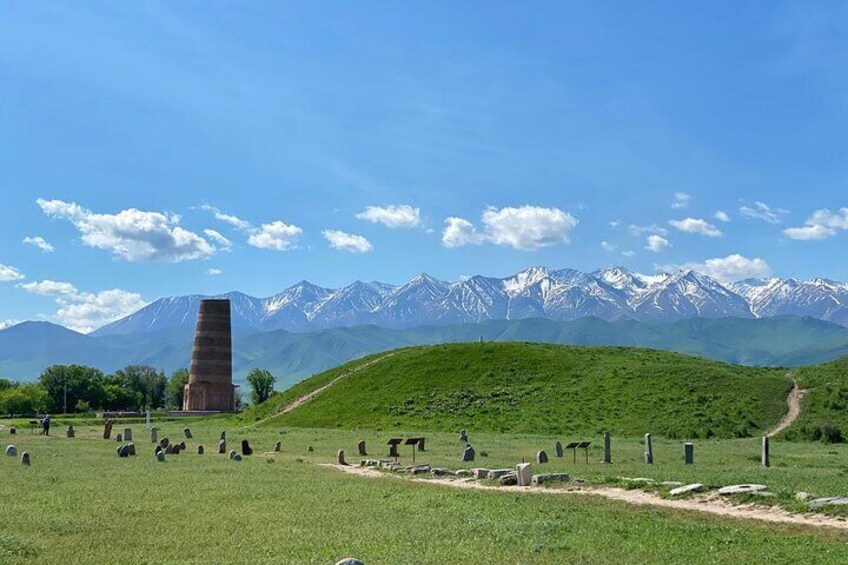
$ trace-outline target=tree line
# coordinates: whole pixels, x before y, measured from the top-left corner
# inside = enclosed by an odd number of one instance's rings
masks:
[[[140,365],[130,365],[111,374],[105,374],[99,369],[83,365],[53,365],[44,370],[36,383],[20,383],[0,378],[0,414],[86,413],[94,411],[136,411],[164,409],[178,409],[182,407],[184,386],[188,382],[189,372],[186,368],[175,371],[169,376],[153,367]],[[254,369],[247,377],[250,393],[250,402],[257,405],[273,396],[276,379],[268,370]]]

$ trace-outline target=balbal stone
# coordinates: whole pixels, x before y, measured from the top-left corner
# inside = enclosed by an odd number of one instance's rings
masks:
[[[337,562],[336,565],[366,565],[361,561],[355,558],[349,557],[350,558],[345,558]]]
[[[238,462],[242,461],[242,456],[238,454],[235,454],[232,458],[232,460]]]
[[[131,456],[135,456],[136,455],[136,451],[134,443],[129,443],[127,446],[128,450],[128,454]]]
[[[537,453],[537,463],[541,464],[548,463],[548,457],[545,451],[542,450]]]
[[[107,420],[104,425],[103,439],[107,439],[107,440],[111,438],[111,435],[113,426],[113,422],[111,420]]]
[[[187,447],[185,442],[184,441],[180,443],[179,446],[180,451],[182,451],[186,450]]]
[[[339,465],[346,466],[348,465],[346,461],[345,462],[345,457],[344,450],[338,450],[337,457],[337,464]]]
[[[462,456],[462,462],[469,462],[474,461],[475,457],[475,451],[472,446],[468,445],[464,450]]]
[[[159,444],[164,450],[170,444],[169,439],[166,437],[164,437],[159,443]]]
[[[165,452],[160,449],[161,450],[156,452],[156,458],[158,462],[165,462],[166,458],[165,457]]]
[[[220,439],[218,443],[218,453],[221,454],[225,454],[226,452],[226,442],[224,439]]]
[[[517,484],[520,486],[530,486],[532,479],[533,474],[532,471],[532,466],[528,463],[522,463],[517,465],[516,470]]]
[[[281,443],[282,442],[278,441],[274,444],[274,452],[280,452],[281,450]]]
[[[121,442],[123,441],[123,437],[120,433],[116,435],[116,442]]]
[[[555,454],[557,458],[562,458],[564,455],[564,451],[562,443],[558,440],[555,445]]]
[[[358,454],[361,456],[367,456],[366,445],[366,444],[365,440],[360,440],[357,445],[358,449]]]
[[[159,453],[163,451],[161,447],[162,446],[157,445],[155,448],[154,454],[158,455]]]
[[[7,456],[12,457],[16,457],[17,455],[17,449],[15,445],[8,445],[5,452]]]
[[[307,447],[307,452],[314,452],[314,450],[313,445],[312,447],[311,445]]]
[[[233,459],[237,454],[235,450],[231,450],[229,453],[229,459]]]
[[[421,437],[418,444],[418,450],[422,452],[425,452],[425,438],[423,437]]]
[[[184,433],[184,437],[187,439],[192,439],[192,437],[193,437],[190,429],[189,428],[185,428],[183,431]]]
[[[22,453],[21,460],[21,464],[26,466],[30,466],[31,464],[31,458],[29,452],[24,452]]]
[[[249,444],[249,443],[247,439],[243,439],[241,442],[241,447],[242,455],[244,456],[248,456],[252,455],[253,451]]]
[[[117,450],[119,457],[124,458],[128,457],[130,455],[130,451],[128,443],[123,445],[119,446],[118,450]]]
[[[197,454],[200,455],[204,455],[204,449],[203,445],[198,445],[197,448]]]
[[[66,433],[66,437],[69,438],[75,438],[75,431],[73,427],[74,426],[69,426]]]
[[[174,452],[174,446],[171,444],[167,444],[164,450],[165,455],[166,454],[173,454]]]
[[[154,427],[150,431],[151,444],[152,443],[158,443],[158,429]]]
[[[468,442],[467,430],[463,429],[460,432],[460,438],[459,436],[460,441],[464,442]]]
[[[125,441],[132,441],[132,429],[130,428],[125,428],[124,432],[124,436],[123,436]]]
[[[226,433],[225,431],[221,431],[219,439],[222,440],[226,440]]]
[[[14,426],[10,427],[10,435],[16,435],[16,428],[17,427]]]

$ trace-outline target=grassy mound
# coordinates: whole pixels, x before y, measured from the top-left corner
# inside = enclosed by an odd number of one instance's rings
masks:
[[[808,390],[801,404],[801,412],[795,424],[785,431],[783,435],[788,439],[821,441],[827,443],[840,443],[848,440],[848,357],[821,365],[794,370],[794,375],[800,388]]]
[[[469,343],[402,349],[372,364],[383,355],[370,356],[308,379],[241,416],[248,422],[273,416],[295,399],[330,382],[346,372],[357,369],[298,408],[269,420],[265,425],[379,430],[402,429],[498,431],[519,433],[589,435],[608,430],[618,435],[634,436],[648,432],[672,438],[749,437],[775,425],[786,410],[785,398],[792,385],[784,370],[742,367],[662,351],[614,347],[572,347],[531,343]]]

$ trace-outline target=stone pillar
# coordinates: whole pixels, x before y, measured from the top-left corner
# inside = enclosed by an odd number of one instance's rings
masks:
[[[418,450],[421,452],[425,452],[425,437],[421,437],[418,446]]]
[[[347,462],[345,460],[345,456],[344,451],[340,449],[337,453],[337,463],[338,465],[347,466]]]
[[[30,466],[31,465],[31,461],[30,454],[26,451],[22,453],[21,459],[21,463],[26,466]]]
[[[107,420],[104,425],[103,439],[107,440],[111,438],[112,429],[113,427],[113,423],[112,421],[107,419]]]
[[[68,428],[66,434],[67,438],[75,438],[75,431],[73,427],[74,426],[68,426]]]
[[[232,345],[230,301],[225,299],[201,300],[198,316],[190,369],[189,380],[184,389],[183,411],[216,411],[231,412],[235,410],[235,395],[232,380]]]
[[[548,463],[548,457],[545,451],[541,451],[537,452],[537,463],[541,464]]]
[[[684,459],[686,465],[690,465],[694,464],[694,447],[693,443],[684,443]]]
[[[132,429],[130,428],[125,428],[123,436],[125,442],[126,441],[132,441]]]
[[[198,445],[197,448],[197,454],[200,455],[204,455],[205,450],[204,449],[203,445]]]
[[[155,428],[151,428],[150,433],[151,443],[158,443],[158,429],[154,427]]]
[[[278,441],[274,444],[274,449],[272,450],[276,453],[281,451],[281,443],[282,442]]]
[[[224,439],[220,439],[218,443],[218,453],[221,454],[225,454],[227,453],[226,448],[226,442]]]
[[[761,462],[763,467],[769,467],[770,465],[769,436],[763,436],[762,439]]]
[[[361,456],[367,456],[366,445],[366,444],[365,440],[362,440],[358,442],[358,454]]]
[[[192,437],[193,437],[190,429],[189,428],[185,428],[183,431],[184,433],[184,437],[187,439],[192,439]]]
[[[604,463],[611,463],[611,434],[607,430],[604,434]]]
[[[564,452],[562,443],[558,440],[555,445],[555,454],[557,458],[561,458],[564,456]]]
[[[521,463],[516,466],[517,482],[518,486],[530,486],[532,479],[532,468],[531,464],[527,463]]]
[[[653,464],[653,453],[652,448],[651,433],[646,433],[644,437],[644,448],[645,462],[648,464]]]

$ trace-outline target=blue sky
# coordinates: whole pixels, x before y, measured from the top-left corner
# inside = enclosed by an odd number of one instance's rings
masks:
[[[847,137],[848,97],[848,10],[843,3],[715,2],[696,7],[690,3],[266,2],[10,2],[0,6],[0,179],[5,220],[0,225],[0,320],[46,319],[86,330],[163,295],[238,291],[268,296],[303,278],[330,287],[361,279],[400,283],[422,271],[449,280],[473,274],[504,276],[533,264],[590,270],[617,264],[645,272],[695,265],[723,279],[752,275],[848,278],[844,249],[848,240]]]

